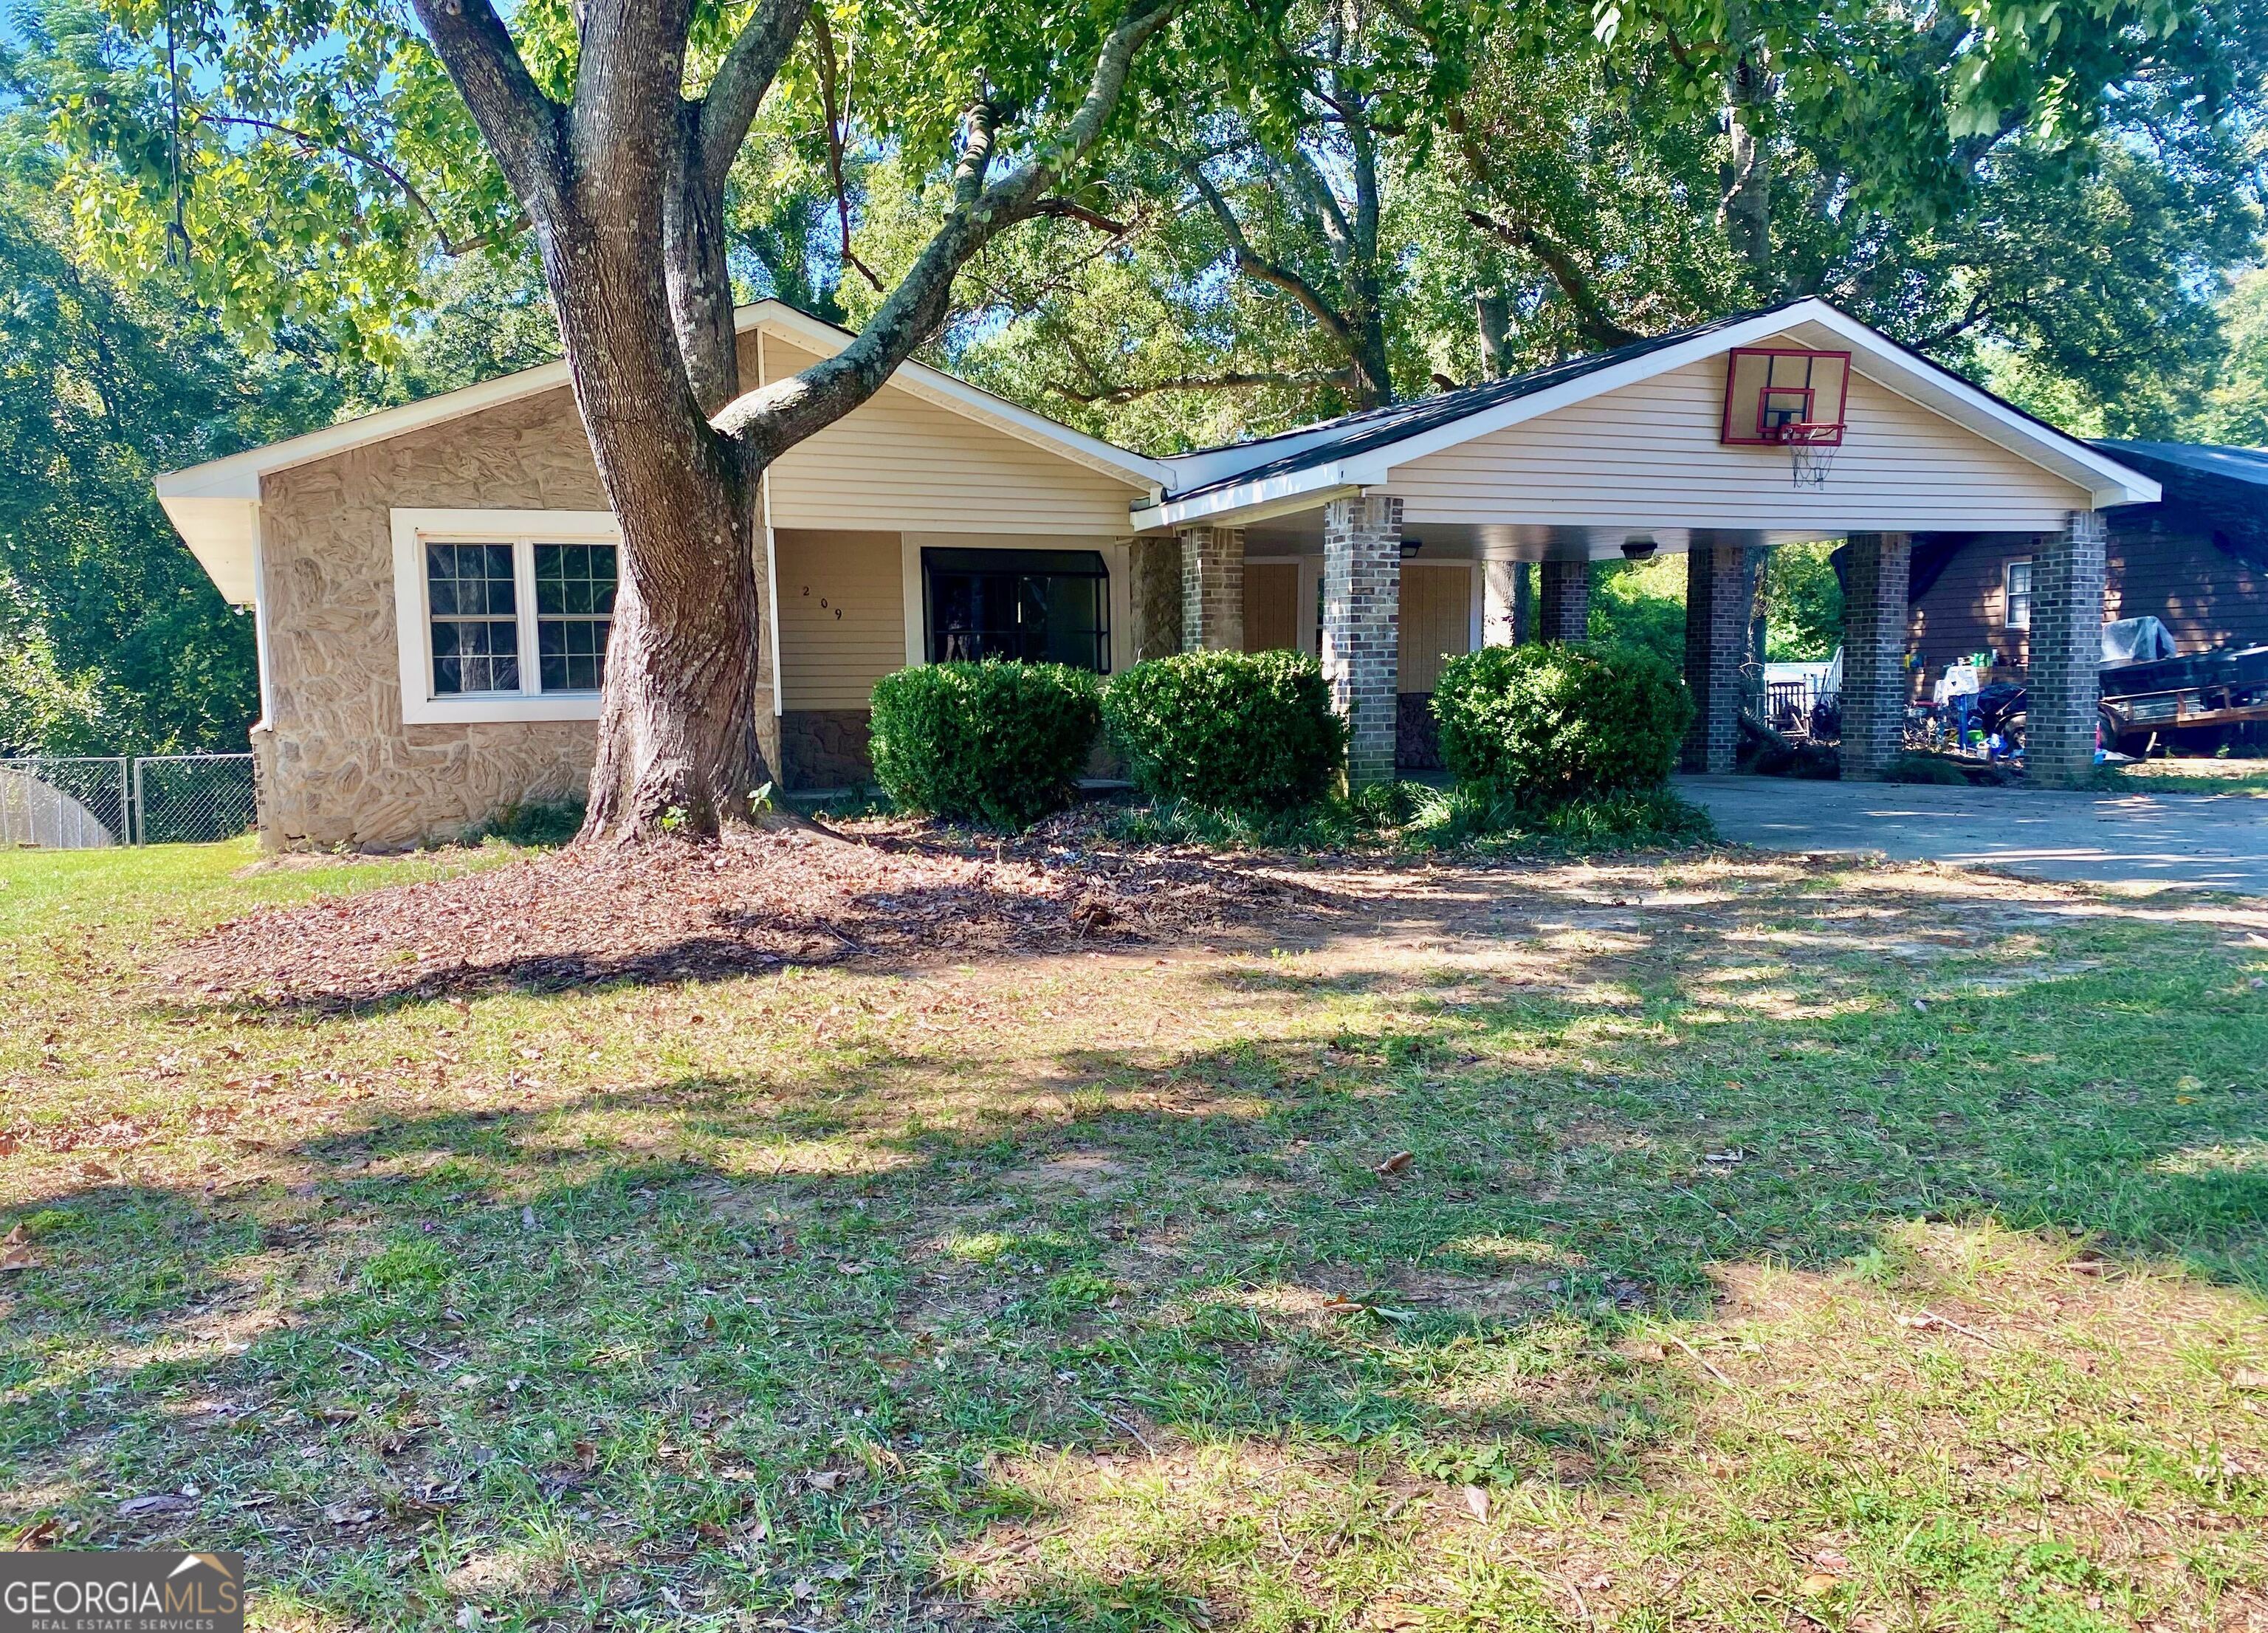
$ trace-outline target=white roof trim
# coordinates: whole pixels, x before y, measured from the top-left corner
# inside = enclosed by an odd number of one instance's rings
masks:
[[[1853,363],[1867,378],[2087,491],[2095,507],[2159,501],[2161,485],[2076,439],[2023,415],[1940,367],[1916,357],[1867,326],[1815,298],[1782,307],[1510,401],[1344,460],[1177,501],[1171,498],[1136,511],[1138,526],[1157,528],[1275,504],[1287,495],[1317,489],[1385,482],[1395,467],[1808,323],[1826,329],[1853,350]],[[1272,438],[1218,453],[1246,452],[1252,466],[1266,463],[1327,440],[1328,433],[1295,433],[1296,446]],[[1195,471],[1184,466],[1185,486],[1219,480],[1234,467],[1210,460],[1197,483],[1185,482]]]
[[[1234,513],[1240,524],[1253,524],[1277,515],[1303,511],[1359,490],[1358,481],[1348,474],[1359,465],[1374,465],[1374,460],[1331,462],[1216,489],[1187,500],[1166,499],[1153,505],[1135,507],[1130,512],[1131,523],[1141,532],[1191,525],[1218,515]],[[1375,482],[1375,475],[1360,478],[1361,482]]]
[[[153,485],[166,513],[224,596],[233,604],[249,604],[257,598],[251,553],[262,477],[571,385],[567,364],[559,360],[158,476]],[[887,384],[1084,467],[1156,494],[1171,477],[1167,467],[1031,412],[926,365],[909,361],[895,370]],[[737,308],[735,330],[768,329],[822,356],[833,355],[853,338],[850,332],[770,299]]]

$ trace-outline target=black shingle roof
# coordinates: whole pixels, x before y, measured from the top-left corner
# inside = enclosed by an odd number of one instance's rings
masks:
[[[2268,449],[2210,445],[2132,440],[2097,439],[2091,445],[2115,458],[2134,460],[2146,471],[2147,461],[2155,460],[2189,471],[2268,488]]]

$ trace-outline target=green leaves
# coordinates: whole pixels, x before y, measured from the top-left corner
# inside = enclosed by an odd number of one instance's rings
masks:
[[[898,671],[882,677],[873,688],[871,756],[876,779],[901,808],[1007,828],[1023,828],[1067,805],[1101,725],[1094,676],[1063,665],[993,661],[935,664]]]

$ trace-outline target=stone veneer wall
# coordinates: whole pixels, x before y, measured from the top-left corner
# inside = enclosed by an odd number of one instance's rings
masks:
[[[781,715],[781,747],[778,770],[785,788],[792,791],[851,788],[873,783],[873,776],[870,752],[870,710],[862,709],[790,710]]]
[[[402,722],[389,511],[396,507],[594,511],[608,508],[571,394],[563,389],[267,476],[262,485],[261,553],[269,638],[272,720],[259,750],[262,835],[273,845],[399,847],[460,829],[515,801],[579,796],[594,754],[594,722],[407,725]]]

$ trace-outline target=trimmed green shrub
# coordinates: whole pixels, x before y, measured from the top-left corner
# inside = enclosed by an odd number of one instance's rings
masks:
[[[1183,800],[1211,810],[1244,813],[1285,811],[1309,804],[1329,787],[1344,766],[1345,726],[1332,709],[1329,686],[1315,659],[1292,651],[1255,652],[1207,651],[1180,654],[1139,662],[1103,691],[1102,714],[1138,788],[1153,798]]]
[[[876,779],[899,809],[1003,827],[1021,828],[1068,805],[1101,725],[1095,677],[1067,666],[988,660],[938,664],[903,669],[881,677],[872,688],[870,753]]]
[[[1493,800],[1509,799],[1531,806],[1660,786],[1668,777],[1692,712],[1690,698],[1677,670],[1655,654],[1632,647],[1552,644],[1483,648],[1453,659],[1443,668],[1433,698],[1444,764],[1461,783],[1472,784]]]

